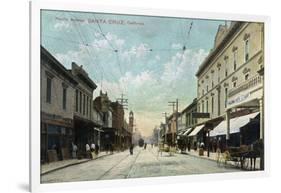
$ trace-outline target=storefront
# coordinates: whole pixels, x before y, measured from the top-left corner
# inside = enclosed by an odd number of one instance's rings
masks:
[[[42,163],[55,161],[60,160],[70,159],[71,157],[71,147],[73,140],[73,124],[72,120],[68,119],[64,119],[59,116],[51,115],[45,114],[47,113],[42,113],[41,122],[41,161]]]
[[[199,125],[194,128],[188,135],[188,140],[190,141],[191,145],[192,148],[195,149],[197,148],[197,144],[205,141],[206,139],[206,133],[203,128],[205,127],[205,124],[201,125]]]
[[[254,112],[256,113],[251,113],[246,115],[235,117],[230,119],[229,124],[229,138],[227,144],[229,146],[239,147],[241,145],[248,145],[252,143],[256,140],[259,139],[259,112]],[[228,121],[224,120],[211,131],[210,132],[210,138],[219,141],[220,139],[224,146],[226,146],[227,125],[227,122]]]

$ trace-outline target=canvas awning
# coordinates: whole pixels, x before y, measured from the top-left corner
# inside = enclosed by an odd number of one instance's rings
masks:
[[[256,117],[259,113],[260,112],[255,112],[257,113],[253,113],[246,115],[242,116],[231,119],[230,120],[230,134],[236,133],[240,132],[240,128],[243,127],[248,124],[251,120],[252,119]],[[216,127],[211,131],[210,132],[210,137],[212,137],[220,135],[226,135],[227,133],[227,125],[226,120],[224,120]]]
[[[183,133],[184,136],[188,136],[186,135],[189,134],[192,129],[193,128],[189,128]]]
[[[204,125],[200,125],[196,127],[195,128],[192,132],[188,135],[189,137],[197,135],[201,130],[201,128],[202,130],[205,125],[203,124]]]
[[[185,130],[180,130],[178,133],[178,135],[183,135],[184,134],[186,130],[184,129]]]

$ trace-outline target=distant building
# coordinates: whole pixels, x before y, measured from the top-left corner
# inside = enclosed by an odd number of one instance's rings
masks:
[[[191,144],[192,144],[194,140],[197,141],[194,138],[194,136],[190,136],[188,135],[190,134],[195,127],[197,123],[197,119],[194,117],[193,117],[195,112],[196,114],[197,110],[197,99],[195,98],[190,105],[189,105],[179,113],[178,122],[178,128],[179,126],[178,132],[179,140],[183,140],[182,141],[183,144],[187,144],[189,139]],[[195,136],[196,138],[197,136],[197,135]],[[189,138],[187,137],[189,136]]]
[[[177,136],[177,113],[176,112],[172,113],[168,118],[167,116],[167,123],[165,135],[166,141],[168,145],[175,145]]]
[[[132,133],[133,133],[134,125],[134,115],[133,111],[130,111],[129,116],[129,132]]]
[[[123,134],[124,120],[124,110],[122,105],[117,101],[115,102],[111,102],[111,107],[113,111],[112,112],[112,126],[114,134],[113,138],[112,140],[116,148],[122,149],[121,148],[123,138]]]
[[[97,110],[101,113],[102,120],[103,122],[102,131],[100,135],[101,142],[100,147],[101,145],[101,149],[105,149],[107,144],[114,143],[115,139],[115,131],[113,127],[112,126],[113,115],[112,112],[111,101],[110,101],[108,96],[107,93],[102,93],[104,92],[100,91],[100,96],[96,97],[94,100],[94,105]]]

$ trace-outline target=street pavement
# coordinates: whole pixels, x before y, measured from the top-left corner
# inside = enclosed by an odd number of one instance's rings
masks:
[[[134,155],[130,155],[128,151],[117,153],[77,165],[75,165],[51,172],[41,176],[41,183],[69,182],[80,181],[105,180],[147,177],[168,176],[215,173],[232,172],[238,172],[242,170],[230,166],[224,167],[218,167],[216,162],[211,160],[200,158],[194,156],[181,154],[175,154],[171,156],[163,151],[162,156],[158,153],[158,148],[149,146],[146,150],[138,147],[134,148]]]

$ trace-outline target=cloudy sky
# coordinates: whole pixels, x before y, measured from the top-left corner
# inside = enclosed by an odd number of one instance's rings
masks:
[[[168,106],[168,101],[175,101],[178,97],[179,101],[179,110],[184,109],[196,96],[196,79],[195,74],[200,64],[213,46],[215,35],[219,24],[225,24],[225,21],[156,17],[151,17],[107,14],[49,11],[46,10],[41,12],[42,25],[41,44],[63,64],[66,68],[70,68],[72,60],[82,66],[87,71],[90,77],[99,86],[94,92],[94,96],[98,95],[100,90],[107,92],[111,100],[114,101],[123,93],[128,100],[129,110],[133,111],[135,115],[137,127],[145,137],[150,135],[154,127],[164,121],[162,114],[163,112],[172,113],[172,107]]]

